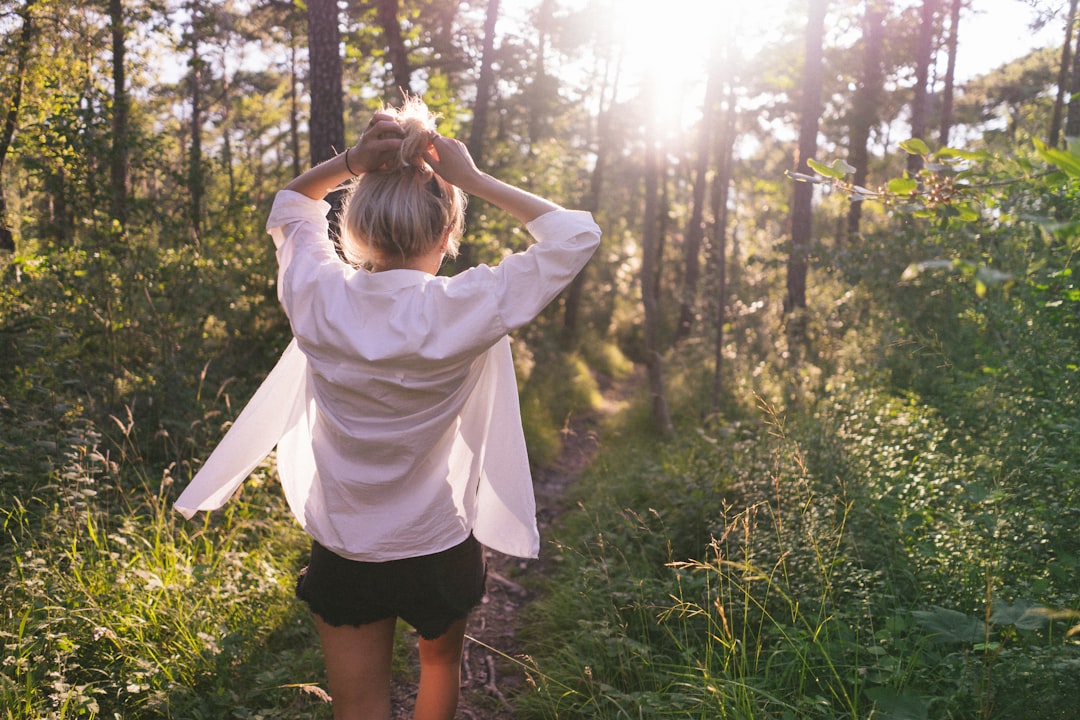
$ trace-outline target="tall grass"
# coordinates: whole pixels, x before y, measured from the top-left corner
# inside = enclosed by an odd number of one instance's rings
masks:
[[[647,403],[641,401],[607,429],[596,461],[576,490],[580,511],[561,522],[547,595],[529,611],[527,643],[536,648],[530,673],[536,689],[521,699],[524,718],[1069,718],[1080,695],[1080,647],[1076,640],[1080,592],[1067,535],[1072,510],[1059,499],[1070,497],[1077,484],[1060,473],[1077,462],[1076,450],[1041,443],[1040,434],[995,436],[995,428],[1018,426],[1029,413],[1026,403],[988,402],[987,377],[971,379],[972,393],[956,393],[933,404],[892,390],[873,363],[859,365],[844,358],[868,357],[867,334],[852,334],[835,346],[829,370],[801,373],[803,386],[782,377],[784,365],[764,365],[731,388],[728,420],[701,422],[695,403],[692,357],[668,363],[692,371],[669,386],[690,388],[675,403],[684,407],[682,431],[674,442],[660,445],[648,436]],[[1040,406],[1066,424],[1071,400]],[[932,358],[919,372],[942,373]],[[1061,427],[1044,418],[1037,426]]]
[[[595,486],[581,502],[592,522],[583,525],[584,514],[566,523],[564,534],[575,539],[559,545],[561,572],[549,595],[535,610],[543,625],[542,636],[533,640],[547,649],[537,654],[537,694],[524,699],[527,717],[656,717],[719,718],[792,716],[859,717],[858,689],[862,683],[860,652],[851,627],[836,615],[835,585],[829,581],[841,559],[846,508],[816,499],[804,486],[798,499],[783,492],[785,503],[756,502],[741,508],[722,499],[720,493],[735,483],[717,471],[745,451],[771,439],[750,428],[728,428],[734,437],[722,459],[717,455],[718,438],[702,433],[672,449],[654,447],[638,452],[609,444],[588,482]],[[777,483],[781,465],[798,471],[800,456],[783,454],[790,447],[774,436],[773,467],[752,459],[744,471],[766,473]],[[713,539],[696,547],[701,559],[687,559],[705,530]],[[812,575],[828,580],[812,585],[799,581]],[[684,504],[673,494],[685,490]]]
[[[5,543],[0,554],[4,578],[0,627],[6,653],[0,677],[0,704],[6,718],[114,718],[330,717],[314,685],[322,678],[317,642],[305,610],[291,596],[291,587],[306,550],[304,538],[290,518],[268,469],[262,467],[243,489],[241,498],[218,513],[186,522],[170,507],[175,482],[171,466],[159,477],[148,477],[136,455],[135,422],[118,423],[129,443],[128,452],[105,450],[101,435],[86,423],[71,429],[57,447],[58,462],[45,483],[4,494]]]

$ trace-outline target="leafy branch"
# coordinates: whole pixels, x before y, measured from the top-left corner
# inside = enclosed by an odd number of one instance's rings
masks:
[[[902,176],[891,179],[873,189],[855,184],[849,177],[857,170],[842,158],[827,164],[810,158],[807,163],[815,175],[788,171],[786,175],[796,181],[827,185],[846,194],[851,202],[860,202],[870,199],[879,201],[887,208],[895,208],[909,212],[916,217],[934,217],[943,215],[965,223],[978,221],[981,217],[976,207],[984,191],[1053,175],[1055,170],[998,180],[976,182],[981,178],[975,166],[993,158],[989,152],[982,150],[975,151],[946,147],[932,151],[925,141],[912,137],[899,145],[907,154],[922,157],[922,168],[913,174],[905,170]],[[1074,143],[1068,150],[1051,148],[1035,138],[1035,150],[1040,159],[1072,178],[1080,178],[1080,143]]]

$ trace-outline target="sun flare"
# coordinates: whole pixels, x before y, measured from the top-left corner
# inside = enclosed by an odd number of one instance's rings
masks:
[[[764,43],[768,34],[775,30],[777,14],[783,5],[783,0],[614,0],[613,4],[612,25],[623,61],[622,99],[632,94],[644,93],[657,115],[656,119],[668,133],[677,134],[692,126],[700,117],[711,54],[718,43],[729,44],[742,53]]]

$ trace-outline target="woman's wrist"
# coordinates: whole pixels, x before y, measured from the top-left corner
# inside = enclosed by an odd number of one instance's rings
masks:
[[[354,166],[350,160],[349,154],[356,146],[351,146],[342,153],[344,157],[345,168],[352,177],[356,177],[365,172],[365,170],[358,164],[356,166],[360,170],[354,169]],[[354,161],[358,163],[358,160]]]
[[[482,172],[475,183],[471,183],[472,189],[461,187],[469,194],[489,202],[515,217],[520,222],[527,223],[549,211],[561,209],[559,205],[522,189],[499,180]]]

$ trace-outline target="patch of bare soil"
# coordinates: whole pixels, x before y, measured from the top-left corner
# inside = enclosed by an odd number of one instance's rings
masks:
[[[528,561],[488,551],[488,569],[486,595],[482,604],[470,617],[463,657],[461,696],[457,717],[463,720],[489,720],[514,718],[511,697],[525,689],[526,673],[521,666],[507,658],[521,658],[529,649],[522,647],[516,636],[521,608],[534,598],[535,593],[526,587],[528,577],[542,576],[546,555],[551,552],[547,532],[557,517],[564,511],[565,491],[592,459],[598,444],[598,430],[601,420],[617,407],[618,387],[605,388],[605,405],[599,410],[571,419],[563,433],[563,446],[559,460],[551,467],[534,470],[534,485],[537,503],[537,516],[541,537],[540,559]],[[395,681],[394,694],[394,720],[411,719],[417,689],[415,679]],[[414,645],[412,666],[418,668]]]

